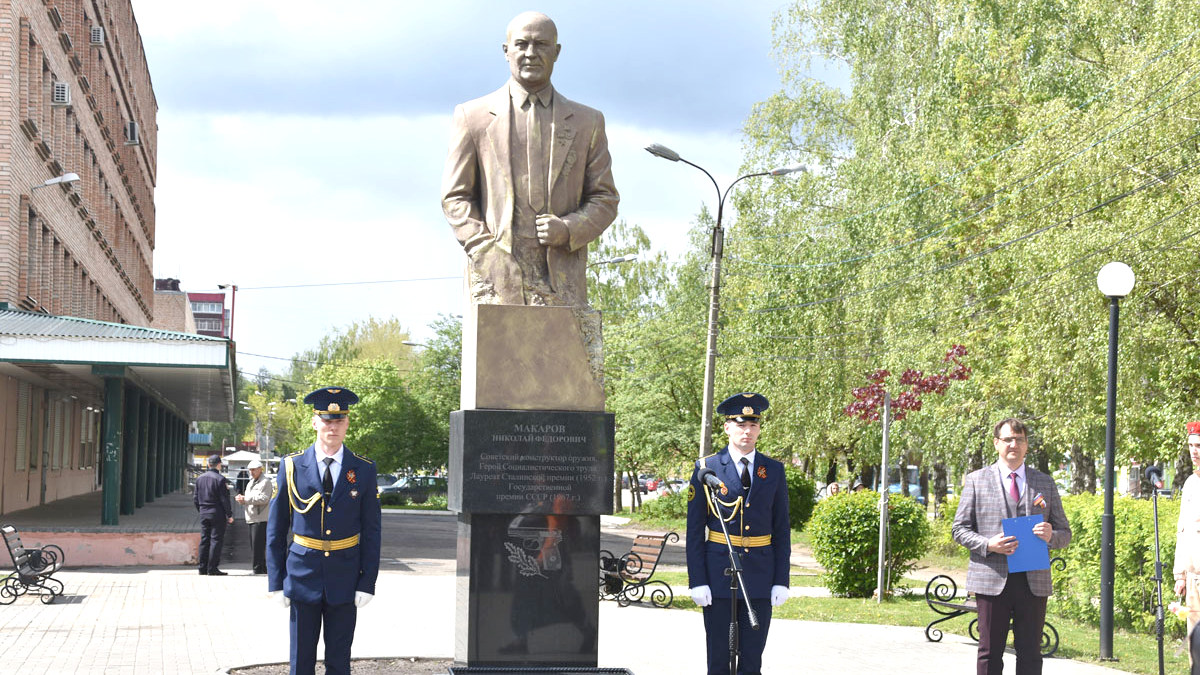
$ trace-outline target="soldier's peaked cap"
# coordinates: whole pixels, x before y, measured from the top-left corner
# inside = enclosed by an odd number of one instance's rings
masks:
[[[759,421],[764,411],[770,406],[766,397],[757,393],[745,392],[731,396],[718,405],[716,413],[726,416],[727,421],[743,422],[748,421]]]
[[[304,403],[313,406],[314,413],[327,420],[337,419],[348,416],[349,407],[359,402],[359,398],[355,393],[348,389],[340,387],[323,387],[310,393],[303,399]]]

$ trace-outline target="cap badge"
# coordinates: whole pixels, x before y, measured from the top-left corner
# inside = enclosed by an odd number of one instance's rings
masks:
[[[340,406],[337,402],[332,402],[328,404],[327,410],[330,412],[337,412],[341,410]]]
[[[341,389],[335,389],[331,388],[326,390],[332,394],[337,394],[341,392]]]
[[[756,394],[752,393],[743,393],[742,396],[747,398],[751,398]]]
[[[742,414],[745,415],[750,415],[754,414],[754,408],[750,406],[744,406],[742,410]]]

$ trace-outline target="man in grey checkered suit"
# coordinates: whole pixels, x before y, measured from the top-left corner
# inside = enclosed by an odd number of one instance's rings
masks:
[[[999,456],[998,462],[967,475],[952,527],[953,539],[970,550],[966,589],[976,595],[979,636],[977,675],[1001,675],[1003,667],[1002,660],[1012,619],[1017,675],[1039,675],[1042,671],[1041,640],[1048,597],[1053,590],[1050,569],[1008,573],[1008,557],[1017,549],[1017,538],[1003,535],[1002,522],[1004,518],[1041,514],[1045,520],[1033,527],[1033,533],[1054,549],[1065,547],[1071,539],[1071,533],[1055,483],[1051,477],[1024,464],[1028,448],[1026,425],[1019,420],[1011,418],[998,422],[993,431],[993,442]]]

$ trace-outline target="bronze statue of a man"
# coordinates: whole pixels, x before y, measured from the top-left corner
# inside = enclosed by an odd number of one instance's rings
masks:
[[[473,303],[586,307],[586,249],[615,219],[619,197],[613,179],[602,113],[563,97],[550,83],[553,67],[561,50],[554,21],[542,13],[526,12],[511,20],[503,46],[512,78],[498,91],[455,107],[452,136],[443,178],[442,210],[468,257],[468,284]]]

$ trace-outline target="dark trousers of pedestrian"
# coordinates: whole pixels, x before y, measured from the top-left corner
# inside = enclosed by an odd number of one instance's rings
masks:
[[[751,599],[752,606],[756,613],[760,626],[758,630],[751,629],[746,603],[739,597],[738,609],[739,623],[739,654],[737,675],[760,675],[762,659],[772,614],[772,609],[768,599]],[[731,599],[714,598],[711,605],[702,609],[707,641],[708,675],[730,675],[730,656],[729,639],[731,624]]]
[[[353,603],[333,605],[323,602],[319,604],[300,603],[293,601],[290,607],[290,675],[315,675],[318,638],[324,625],[325,656],[324,661],[326,675],[350,675],[351,648],[356,624],[357,608]]]
[[[1011,622],[1016,654],[1016,675],[1040,675],[1042,671],[1041,644],[1048,598],[1035,595],[1031,592],[1025,572],[1009,574],[1004,588],[998,596],[976,594],[979,637],[977,675],[1001,675],[1003,668],[1003,659]]]
[[[1190,650],[1191,664],[1190,671],[1191,675],[1200,675],[1200,630],[1192,630],[1190,637]]]
[[[201,535],[198,554],[198,565],[200,573],[205,574],[218,570],[220,563],[224,536],[227,523],[226,517],[221,514],[201,515]]]
[[[252,554],[252,571],[256,574],[266,574],[266,540],[267,522],[249,523],[249,531]]]

